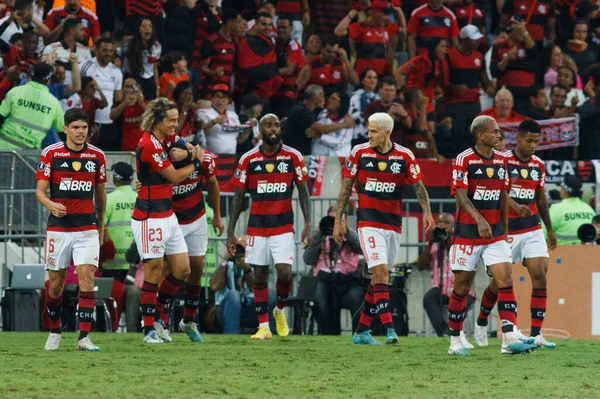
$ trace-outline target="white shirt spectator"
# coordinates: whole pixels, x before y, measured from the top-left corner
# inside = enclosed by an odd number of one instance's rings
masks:
[[[78,93],[75,93],[66,99],[60,100],[60,103],[63,109],[63,111],[67,111],[68,109],[75,108],[82,108],[83,104],[81,98]]]
[[[236,154],[237,138],[240,133],[246,129],[250,128],[249,124],[241,124],[237,115],[235,112],[226,110],[226,121],[223,125],[218,124],[214,125],[209,130],[205,132],[207,144],[207,150],[212,153],[223,154]],[[214,119],[220,116],[216,109],[212,108],[199,110],[198,115],[201,121],[205,124]]]
[[[64,84],[68,85],[72,83],[71,66],[70,61],[65,56],[70,53],[70,50],[66,47],[62,41],[58,41],[60,42],[55,42],[48,45],[44,48],[43,53],[44,55],[49,54],[56,53],[56,60],[65,65],[65,79]],[[92,55],[87,47],[77,42],[75,52],[77,54],[80,65],[92,58]]]
[[[329,156],[341,156],[345,157],[349,156],[352,148],[351,143],[354,133],[354,128],[344,128],[327,134],[323,134],[320,139],[313,139],[312,146],[312,155]],[[338,123],[340,121],[334,121],[330,118],[326,109],[318,115],[318,122],[325,125],[329,125],[334,123]]]
[[[12,21],[0,37],[5,43],[10,43],[10,40],[15,33],[24,33],[23,29],[15,22],[17,21]],[[38,40],[37,52],[40,53],[44,47],[44,43],[41,35]],[[0,26],[10,17],[10,13],[0,20]],[[33,27],[36,24],[32,21],[30,23]]]
[[[154,77],[154,65],[160,59],[162,50],[161,44],[156,40],[149,49],[144,49],[142,53],[143,65],[140,78],[147,79]],[[130,74],[131,73],[128,54],[129,50],[129,42],[124,42],[121,46],[117,48],[117,55],[123,58],[123,71]]]
[[[368,130],[364,120],[364,107],[372,102],[380,99],[379,93],[375,92],[367,93],[363,88],[354,91],[350,99],[349,108],[349,112],[355,122],[356,126],[354,130],[355,138],[362,137],[367,137]]]
[[[99,124],[111,124],[112,122],[109,116],[114,100],[114,91],[122,89],[123,73],[114,64],[110,63],[104,68],[100,66],[95,57],[81,64],[81,77],[89,76],[95,79],[99,87],[106,97],[108,104],[105,108],[96,110],[95,121]]]

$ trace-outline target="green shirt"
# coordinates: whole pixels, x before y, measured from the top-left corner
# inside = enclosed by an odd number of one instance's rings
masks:
[[[0,106],[0,115],[6,118],[0,129],[0,149],[24,149],[28,148],[39,149],[49,129],[53,127],[59,132],[63,130],[64,122],[63,111],[58,99],[51,94],[45,85],[30,81],[25,85],[13,88],[7,94]]]
[[[125,253],[130,246],[134,239],[131,227],[131,218],[137,196],[137,193],[128,185],[116,187],[114,191],[107,195],[107,201],[105,219],[105,226],[107,227],[109,236],[113,242],[116,250],[115,259],[104,261],[104,268],[108,270],[125,270],[129,269],[129,264],[125,258]]]
[[[579,244],[580,242],[577,236],[577,230],[582,224],[591,223],[592,219],[595,215],[593,208],[579,198],[575,197],[571,197],[562,200],[562,201],[551,206],[549,211],[553,229],[557,239],[557,244]]]
[[[201,287],[210,287],[210,279],[212,275],[215,271],[217,267],[217,243],[216,236],[212,227],[212,221],[214,214],[214,212],[207,203],[205,207],[206,213],[208,242],[207,251],[205,256],[204,263],[203,273],[201,281]]]

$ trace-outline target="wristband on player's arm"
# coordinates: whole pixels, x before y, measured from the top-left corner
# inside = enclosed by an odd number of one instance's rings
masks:
[[[180,145],[184,145],[184,147],[187,143],[187,141],[181,137],[179,137],[175,144]]]

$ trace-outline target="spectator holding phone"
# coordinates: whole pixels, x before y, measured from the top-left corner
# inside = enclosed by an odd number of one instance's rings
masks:
[[[118,139],[120,143],[119,147],[121,151],[135,152],[139,141],[143,134],[140,125],[142,120],[142,116],[146,108],[148,101],[146,101],[142,92],[136,80],[130,77],[125,80],[123,86],[124,100],[110,110],[110,117],[118,131],[122,132]]]

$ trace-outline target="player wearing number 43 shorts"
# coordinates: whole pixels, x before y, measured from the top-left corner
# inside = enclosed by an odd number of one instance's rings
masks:
[[[507,153],[508,166],[507,170],[510,181],[509,241],[512,253],[512,263],[522,262],[529,272],[532,283],[532,291],[530,303],[531,317],[531,337],[538,348],[554,348],[555,344],[547,341],[541,334],[542,324],[545,316],[547,295],[546,290],[546,275],[548,267],[548,249],[553,250],[556,246],[556,239],[552,227],[544,189],[545,183],[545,170],[543,162],[534,155],[540,140],[541,129],[538,123],[532,120],[526,120],[519,124],[515,149]],[[475,343],[479,346],[487,346],[487,319],[497,300],[498,290],[496,279],[492,279],[482,296],[482,304],[475,331]],[[542,231],[541,219],[546,226],[548,234],[547,244]],[[528,338],[516,330],[519,339],[528,340]]]
[[[255,274],[254,290],[256,311],[259,324],[258,332],[250,338],[259,340],[272,339],[268,317],[268,290],[267,286],[271,256],[274,261],[277,273],[276,291],[277,295],[276,306],[273,312],[278,336],[286,336],[290,333],[283,311],[292,286],[292,264],[294,260],[295,246],[293,225],[292,196],[294,184],[298,187],[299,203],[306,223],[302,232],[302,242],[306,247],[310,239],[310,202],[308,189],[305,181],[307,173],[301,154],[296,150],[281,143],[281,128],[279,118],[273,114],[267,114],[260,121],[259,127],[264,143],[242,156],[232,179],[236,187],[228,229],[227,248],[235,257],[235,226],[242,209],[245,192],[249,190],[252,200],[247,232],[246,262],[252,266]]]
[[[103,226],[106,203],[106,166],[104,153],[100,149],[85,143],[88,131],[88,115],[80,109],[76,108],[64,112],[64,132],[67,140],[50,146],[43,150],[36,175],[37,182],[36,199],[50,211],[45,246],[45,261],[49,274],[49,287],[47,295],[47,303],[50,320],[50,332],[45,346],[46,350],[58,350],[61,339],[61,314],[64,285],[69,265],[73,262],[77,272],[80,291],[78,304],[79,338],[77,346],[79,350],[98,351],[98,347],[92,343],[88,336],[92,323],[95,306],[94,283],[94,275],[98,266],[99,246],[103,239]],[[49,187],[50,197],[45,196]]]
[[[458,211],[457,225],[454,234],[453,244],[450,250],[450,264],[455,276],[454,288],[448,305],[450,336],[450,345],[448,353],[454,355],[469,355],[460,338],[465,314],[466,297],[471,287],[478,265],[482,263],[486,266],[488,274],[497,282],[499,315],[502,325],[502,341],[501,354],[527,353],[536,347],[519,341],[513,331],[516,320],[516,301],[512,283],[510,248],[506,240],[508,231],[508,195],[509,183],[506,157],[494,149],[501,137],[499,126],[494,118],[487,116],[479,116],[472,121],[471,132],[476,138],[476,145],[458,155],[455,162],[451,192],[456,200]]]
[[[177,160],[186,159],[192,163],[179,169],[174,168],[167,153],[169,145],[181,141],[174,132],[178,124],[178,112],[175,104],[163,98],[150,101],[142,119],[141,128],[145,131],[136,148],[136,159],[138,179],[141,184],[132,217],[132,230],[140,257],[144,263],[144,280],[141,292],[141,303],[145,343],[157,343],[170,342],[171,338],[161,326],[155,327],[155,313],[163,308],[171,300],[190,273],[190,267],[186,244],[177,219],[173,212],[172,201],[173,185],[182,181],[196,170],[197,163],[204,159],[204,151],[197,147],[188,146],[188,151],[170,151],[170,156]],[[170,271],[163,279],[163,258],[168,262]],[[157,305],[157,290],[159,294]]]
[[[352,339],[355,344],[382,344],[373,338],[369,329],[373,318],[379,316],[382,324],[387,332],[386,343],[393,344],[398,343],[398,337],[393,325],[388,285],[389,281],[389,271],[395,264],[399,246],[402,221],[401,206],[403,189],[406,184],[412,184],[423,211],[424,223],[427,230],[431,229],[434,224],[430,209],[428,194],[423,184],[420,169],[412,152],[390,140],[390,135],[394,125],[393,119],[385,113],[375,113],[368,120],[368,142],[354,147],[346,163],[343,173],[344,179],[338,201],[338,207],[333,236],[339,244],[345,239],[346,229],[345,209],[354,184],[357,183],[358,197],[358,233],[364,255],[373,277],[366,293],[358,327]]]

